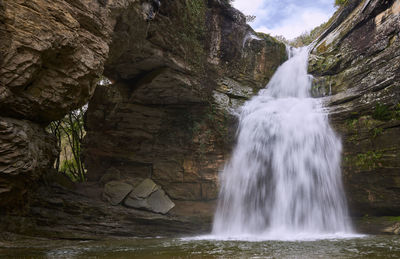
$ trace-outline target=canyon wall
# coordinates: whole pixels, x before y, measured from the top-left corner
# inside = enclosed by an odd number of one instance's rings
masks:
[[[236,119],[234,113],[238,106],[265,86],[276,69],[286,58],[285,45],[264,34],[254,32],[246,22],[245,16],[230,6],[227,1],[210,0],[206,1],[190,0],[163,1],[153,0],[57,0],[53,1],[35,0],[29,1],[18,0],[14,1],[0,1],[0,130],[0,215],[0,226],[3,231],[67,238],[95,238],[101,235],[148,235],[160,233],[182,233],[208,231],[213,211],[212,207],[218,193],[217,176],[233,144]],[[89,106],[85,119],[87,134],[83,144],[85,164],[88,170],[88,183],[80,184],[65,183],[53,169],[53,163],[58,152],[55,138],[45,130],[47,125],[87,102]],[[108,204],[103,198],[103,185],[115,179],[136,187],[145,177],[154,180],[177,205],[167,216]],[[207,216],[206,224],[184,215]],[[112,81],[109,85],[99,84],[104,75]]]
[[[1,132],[0,143],[1,150],[0,159],[0,207],[20,207],[25,203],[29,191],[35,187],[40,180],[41,176],[52,168],[57,151],[54,139],[44,129],[48,122],[62,118],[69,111],[85,104],[93,93],[109,51],[108,44],[114,25],[113,13],[129,5],[129,1],[111,1],[107,6],[96,1],[45,1],[41,0],[27,1],[18,0],[14,1],[0,1],[0,113]]]
[[[350,207],[352,214],[358,216],[373,215],[377,216],[386,215],[400,215],[400,0],[395,0],[388,1],[372,0],[363,1],[350,1],[348,6],[343,7],[339,16],[341,22],[333,24],[323,36],[319,39],[312,52],[310,59],[309,69],[315,77],[313,92],[316,96],[326,96],[324,99],[329,109],[331,121],[343,140],[343,175]]]
[[[266,84],[276,68],[286,59],[285,46],[268,35],[256,33],[246,23],[245,16],[222,1],[193,1],[166,1],[162,3],[156,16],[150,22],[137,14],[137,9],[127,9],[118,17],[110,47],[110,55],[105,65],[104,74],[112,81],[112,85],[98,86],[89,104],[86,122],[87,130],[84,155],[90,181],[98,181],[110,172],[119,172],[122,180],[134,184],[146,178],[150,178],[160,185],[173,200],[188,201],[206,201],[215,200],[218,195],[218,173],[226,160],[233,143],[235,119],[231,112]]]

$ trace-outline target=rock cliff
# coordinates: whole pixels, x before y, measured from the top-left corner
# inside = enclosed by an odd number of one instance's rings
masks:
[[[217,179],[219,169],[223,166],[232,144],[234,118],[230,112],[266,84],[274,71],[286,58],[285,46],[267,35],[255,33],[246,23],[244,15],[221,1],[194,1],[183,1],[163,2],[155,18],[148,22],[132,10],[125,10],[117,20],[110,49],[110,55],[105,66],[104,74],[113,82],[111,86],[98,86],[89,104],[86,123],[87,129],[87,136],[85,140],[85,163],[88,169],[89,180],[97,181],[109,170],[119,170],[123,179],[135,182],[145,178],[150,178],[160,185],[172,199],[184,201],[204,201],[215,200],[218,194]]]
[[[37,184],[41,175],[51,168],[56,154],[55,142],[50,135],[45,132],[44,127],[48,122],[61,118],[69,111],[86,103],[93,93],[98,79],[102,72],[104,62],[108,55],[108,41],[113,28],[113,23],[109,13],[114,9],[122,8],[129,3],[110,3],[110,8],[106,8],[95,1],[44,1],[40,0],[28,1],[0,1],[0,108],[1,112],[0,117],[2,133],[0,144],[1,148],[0,163],[0,206],[13,205],[17,202],[24,202],[29,189]]]
[[[210,224],[200,225],[198,220],[186,216],[212,215],[212,206],[206,202],[217,199],[217,174],[231,148],[235,119],[232,112],[238,105],[265,86],[276,68],[286,59],[285,46],[269,36],[255,32],[246,24],[244,15],[231,7],[226,1],[212,0],[141,1],[133,0],[59,0],[53,1],[35,0],[29,1],[18,0],[14,1],[0,1],[0,130],[0,198],[1,214],[10,213],[0,221],[7,231],[73,237],[76,232],[106,235],[154,234],[155,229],[166,232],[188,232],[207,228]],[[68,112],[89,102],[89,107],[86,117],[87,136],[84,145],[84,154],[90,182],[68,191],[56,184],[64,181],[50,174],[57,151],[53,137],[44,130],[48,123],[61,118]],[[110,205],[101,200],[102,193],[98,189],[111,180],[115,180],[117,174],[122,186],[136,187],[145,179],[151,179],[157,185],[158,195],[168,202],[162,207],[153,205],[154,197],[149,194],[146,207],[164,213],[176,205],[167,216]],[[97,85],[102,75],[110,79],[111,85]],[[25,208],[24,214],[2,208]],[[151,221],[155,228],[147,228]],[[52,187],[42,186],[45,182]],[[93,213],[101,217],[94,218]]]
[[[323,96],[330,111],[330,116],[333,124],[343,140],[344,149],[343,162],[343,175],[352,214],[357,216],[372,215],[400,215],[400,78],[400,1],[360,0],[354,1],[340,10],[339,17],[341,21],[332,25],[328,30],[318,41],[312,52],[310,60],[309,69],[316,79],[314,85],[314,93],[319,96]]]
[[[186,0],[164,1],[150,0],[80,0],[30,1],[0,1],[0,201],[2,215],[10,207],[25,208],[24,214],[12,212],[0,219],[0,224],[8,231],[68,238],[97,238],[101,236],[118,236],[193,233],[207,231],[218,191],[217,173],[226,160],[233,143],[236,108],[266,84],[277,67],[286,59],[285,46],[267,35],[254,32],[246,23],[243,15],[222,0]],[[400,215],[400,209],[400,77],[400,0],[353,0],[342,8],[331,25],[315,44],[310,60],[310,71],[315,77],[313,93],[323,98],[330,112],[331,121],[342,138],[344,146],[343,173],[352,215]],[[85,121],[87,133],[84,143],[84,157],[90,181],[69,191],[59,185],[63,180],[48,176],[56,154],[55,141],[44,129],[46,124],[89,102]],[[152,185],[146,197],[138,195],[125,199],[144,182]],[[164,215],[120,206],[113,206],[103,201],[102,196],[116,204],[124,204],[168,214]],[[112,81],[111,85],[97,85],[103,74]],[[156,194],[167,201],[162,207],[152,195]],[[123,195],[113,189],[117,185],[122,188]],[[50,183],[50,187],[43,186],[43,182]],[[24,206],[29,199],[30,206]]]

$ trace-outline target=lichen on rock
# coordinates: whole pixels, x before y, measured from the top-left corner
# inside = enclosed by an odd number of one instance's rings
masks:
[[[334,23],[329,32],[320,38],[310,57],[309,69],[316,79],[314,83],[314,95],[319,96],[325,96],[324,100],[330,111],[330,118],[335,128],[342,137],[344,146],[343,171],[350,207],[354,215],[400,215],[400,195],[398,181],[400,169],[400,144],[398,136],[400,135],[400,122],[396,114],[400,100],[400,15],[398,8],[400,4],[400,0],[386,1],[374,1],[350,1],[348,5],[342,8],[343,15],[339,15],[340,21]]]

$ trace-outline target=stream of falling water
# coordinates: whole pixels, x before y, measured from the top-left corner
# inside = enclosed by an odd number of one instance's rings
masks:
[[[280,66],[265,89],[261,90],[258,95],[245,103],[240,112],[240,116],[237,143],[230,160],[222,171],[220,199],[215,216],[212,234],[217,237],[240,239],[252,237],[259,239],[299,239],[349,236],[352,231],[342,184],[340,167],[341,157],[341,142],[330,126],[327,115],[318,99],[311,98],[310,93],[312,78],[307,72],[309,51],[307,47],[298,49],[288,48],[289,60]]]

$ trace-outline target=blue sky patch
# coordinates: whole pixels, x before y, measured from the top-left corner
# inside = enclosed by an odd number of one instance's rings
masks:
[[[235,0],[232,5],[247,15],[256,15],[256,20],[250,24],[255,30],[271,34],[272,35],[281,35],[288,39],[292,39],[307,31],[309,31],[329,19],[335,11],[333,0]]]

